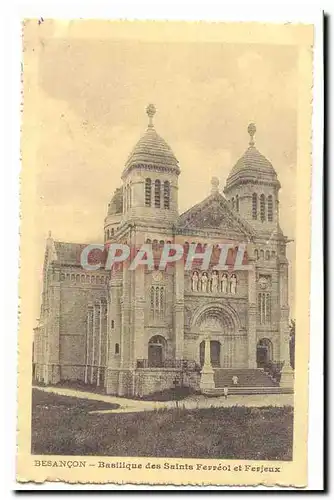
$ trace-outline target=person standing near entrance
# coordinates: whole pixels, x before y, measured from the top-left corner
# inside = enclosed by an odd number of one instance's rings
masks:
[[[225,400],[226,399],[228,398],[228,386],[224,386],[223,392]]]
[[[232,377],[232,381],[234,386],[238,385],[238,377],[239,376],[235,375]]]

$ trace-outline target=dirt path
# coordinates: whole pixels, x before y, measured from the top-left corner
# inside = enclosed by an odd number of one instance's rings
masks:
[[[119,408],[107,410],[100,410],[90,411],[91,414],[116,413],[127,413],[149,411],[165,408],[176,408],[177,403],[179,408],[190,409],[198,409],[215,407],[245,406],[250,407],[275,406],[284,406],[289,405],[293,406],[293,394],[251,395],[230,395],[226,401],[224,397],[219,397],[209,398],[202,395],[191,396],[176,403],[175,401],[143,401],[124,398],[76,390],[68,388],[46,387],[34,386],[33,388],[47,392],[67,396],[104,402],[119,405]]]

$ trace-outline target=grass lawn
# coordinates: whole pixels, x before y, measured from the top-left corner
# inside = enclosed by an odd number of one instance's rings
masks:
[[[115,405],[94,401],[90,401],[47,393],[34,388],[33,393],[32,428],[32,454],[123,456],[198,458],[244,459],[253,460],[292,460],[293,411],[291,407],[268,407],[260,408],[234,407],[188,410],[179,409],[137,413],[90,415],[87,411],[115,407]]]

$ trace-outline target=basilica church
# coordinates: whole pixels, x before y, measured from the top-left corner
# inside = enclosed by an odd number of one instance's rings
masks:
[[[180,215],[178,207],[178,180],[183,171],[172,149],[157,132],[154,125],[155,107],[151,104],[147,107],[148,123],[146,131],[136,144],[125,163],[119,188],[114,192],[109,203],[103,229],[105,247],[116,242],[136,247],[149,242],[157,255],[165,243],[180,243],[185,249],[196,243],[199,253],[209,245],[215,248],[222,243],[230,243],[232,253],[241,243],[246,245],[247,265],[218,270],[212,265],[205,270],[195,261],[192,269],[186,269],[181,259],[164,271],[139,266],[132,272],[127,265],[109,271],[104,265],[92,272],[83,268],[80,257],[86,244],[56,241],[49,235],[46,244],[40,317],[34,332],[33,355],[33,378],[40,383],[55,384],[64,381],[79,382],[104,389],[109,394],[141,396],[182,385],[204,392],[215,391],[236,381],[239,387],[270,387],[276,384],[264,369],[271,361],[282,365],[280,387],[293,387],[293,371],[290,365],[289,343],[288,264],[286,253],[287,240],[279,225],[279,197],[280,183],[273,165],[255,146],[255,124],[248,125],[249,142],[244,153],[232,167],[222,191],[217,177],[208,182],[208,196]]]

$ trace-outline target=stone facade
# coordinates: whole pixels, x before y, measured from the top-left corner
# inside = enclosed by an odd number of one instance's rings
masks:
[[[246,243],[247,269],[228,266],[226,270],[214,270],[214,264],[204,271],[195,260],[192,269],[186,270],[181,259],[164,271],[141,266],[131,272],[128,261],[121,267],[109,271],[102,267],[95,271],[85,271],[80,264],[80,256],[85,245],[55,241],[49,236],[46,246],[41,314],[34,334],[33,375],[39,381],[48,384],[65,380],[78,381],[103,387],[111,394],[140,396],[170,388],[176,385],[187,385],[197,390],[212,383],[211,371],[220,368],[257,369],[270,360],[284,361],[282,384],[291,387],[293,378],[289,358],[289,328],[287,239],[280,230],[278,196],[280,186],[275,170],[267,159],[254,147],[255,126],[251,125],[248,130],[251,137],[249,147],[232,169],[224,189],[224,195],[220,193],[218,180],[213,178],[210,195],[180,216],[178,212],[178,180],[180,169],[172,150],[156,132],[153,125],[154,107],[148,106],[149,127],[130,155],[122,174],[122,187],[117,189],[110,202],[104,224],[104,244],[123,243],[134,249],[145,243],[153,244],[154,256],[158,256],[164,242],[179,243],[187,250],[192,242],[197,244],[196,252],[203,252],[211,244],[215,250],[220,243],[231,243],[231,256],[235,258],[234,248]]]

